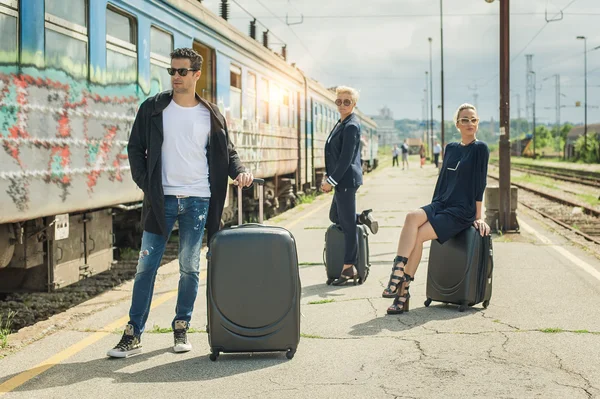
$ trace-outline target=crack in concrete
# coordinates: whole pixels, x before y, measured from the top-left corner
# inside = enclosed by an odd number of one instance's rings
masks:
[[[550,350],[550,353],[552,353],[558,361],[558,365],[560,370],[564,371],[570,375],[579,377],[585,383],[585,387],[579,387],[571,386],[571,387],[583,390],[587,394],[588,398],[592,398],[593,394],[588,390],[592,389],[596,389],[592,385],[590,381],[581,373],[568,369],[563,363],[563,359],[554,352],[555,351]],[[555,382],[559,385],[564,385],[559,383]]]
[[[379,388],[383,390],[385,394],[386,395],[391,396],[395,399],[401,399],[399,398],[410,399],[418,399],[417,397],[411,396],[398,395],[398,394],[390,392],[392,388],[388,388],[383,385],[380,385]]]
[[[572,388],[578,390],[583,390],[589,398],[592,398],[593,396],[587,389],[577,386],[567,384],[563,384],[555,381],[552,381],[557,385]]]
[[[374,311],[375,317],[376,319],[378,316],[377,309],[372,302],[370,298],[367,298],[367,300],[371,306]]]
[[[279,389],[272,389],[264,391],[262,391],[258,393],[250,394],[252,395],[241,397],[247,399],[256,398],[260,398],[264,397],[264,394],[274,392],[298,391],[301,388],[281,388]],[[278,385],[280,384],[276,383],[274,383]]]
[[[486,311],[481,311],[480,313],[482,317],[489,320],[493,320],[495,322],[499,324],[504,325],[518,331],[522,331],[520,328],[501,321],[492,317],[486,315],[485,312]]]
[[[508,335],[504,333],[501,334],[505,337],[505,341],[504,341],[501,346],[504,351],[504,352],[508,353],[508,351],[506,347],[509,342],[510,339]]]

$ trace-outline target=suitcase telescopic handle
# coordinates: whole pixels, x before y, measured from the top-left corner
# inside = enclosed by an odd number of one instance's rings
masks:
[[[257,184],[259,188],[259,223],[263,224],[263,202],[264,188],[265,180],[258,178],[253,179],[253,184]],[[242,225],[242,187],[238,186],[238,225]]]

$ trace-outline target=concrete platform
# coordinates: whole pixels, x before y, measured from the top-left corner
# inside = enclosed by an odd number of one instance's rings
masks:
[[[22,345],[0,360],[0,395],[7,398],[120,397],[159,397],[182,396],[221,398],[469,398],[600,398],[600,260],[543,226],[523,209],[518,209],[522,234],[494,237],[495,263],[493,296],[488,310],[478,306],[459,314],[456,306],[433,304],[428,308],[423,307],[429,245],[425,246],[422,262],[411,288],[411,312],[397,316],[385,315],[391,300],[380,298],[388,277],[406,212],[430,201],[438,173],[430,164],[420,169],[414,161],[410,170],[388,167],[369,174],[358,193],[358,209],[372,208],[381,225],[378,235],[370,235],[371,275],[362,286],[333,287],[325,285],[326,276],[322,261],[323,243],[331,195],[324,195],[268,222],[288,228],[297,239],[303,291],[302,298],[301,341],[294,359],[288,361],[283,354],[225,354],[211,363],[206,333],[205,256],[202,257],[202,282],[195,309],[190,339],[195,349],[185,354],[172,353],[172,333],[168,331],[174,312],[178,274],[177,261],[161,267],[144,341],[144,353],[128,359],[107,359],[104,353],[117,343],[127,318],[132,282],[120,286],[69,311],[72,317],[58,316],[44,323],[45,332],[34,326],[10,338],[10,343]]]

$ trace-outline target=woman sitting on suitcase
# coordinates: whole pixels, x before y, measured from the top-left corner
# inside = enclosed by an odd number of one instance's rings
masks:
[[[323,181],[321,185],[322,191],[329,192],[335,187],[335,192],[330,211],[330,221],[340,225],[344,234],[345,251],[343,269],[339,278],[332,282],[333,285],[343,285],[352,278],[355,282],[358,276],[355,266],[358,256],[358,248],[357,223],[364,224],[376,235],[378,228],[378,224],[370,214],[371,210],[363,211],[360,215],[356,215],[356,192],[362,183],[362,172],[360,148],[360,136],[361,126],[358,118],[353,112],[359,97],[355,89],[348,87],[341,86],[336,89],[337,98],[335,102],[340,114],[340,118],[327,139],[325,147],[325,160],[327,177]]]
[[[409,310],[409,284],[413,279],[421,258],[424,242],[435,239],[443,243],[467,228],[472,224],[477,228],[482,236],[489,234],[490,228],[481,218],[481,210],[483,194],[486,186],[489,151],[487,145],[475,138],[479,121],[475,107],[469,104],[463,104],[457,110],[454,119],[455,124],[461,135],[461,142],[448,143],[444,154],[443,163],[434,192],[432,203],[407,214],[401,234],[390,280],[382,295],[386,298],[395,298],[393,303],[387,310],[387,314],[399,314]]]

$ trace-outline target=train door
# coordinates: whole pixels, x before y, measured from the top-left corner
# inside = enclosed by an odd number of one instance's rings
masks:
[[[296,182],[296,192],[301,191],[306,180],[303,178],[305,177],[303,164],[304,164],[303,154],[304,154],[303,147],[304,149],[303,140],[303,116],[303,108],[302,103],[303,99],[300,91],[297,91],[295,97],[295,116],[296,132],[298,139],[298,160]]]
[[[216,78],[215,80],[216,70],[215,53],[214,49],[208,47],[195,40],[193,44],[193,49],[201,55],[203,59],[201,76],[196,85],[196,91],[201,97],[210,102],[215,103],[215,96]]]
[[[310,112],[306,113],[310,115],[309,124],[309,130],[306,132],[308,152],[307,157],[307,169],[310,174],[308,180],[311,184],[311,187],[315,187],[316,181],[315,171],[314,164],[314,133],[316,121],[316,105],[312,98],[310,100]]]

